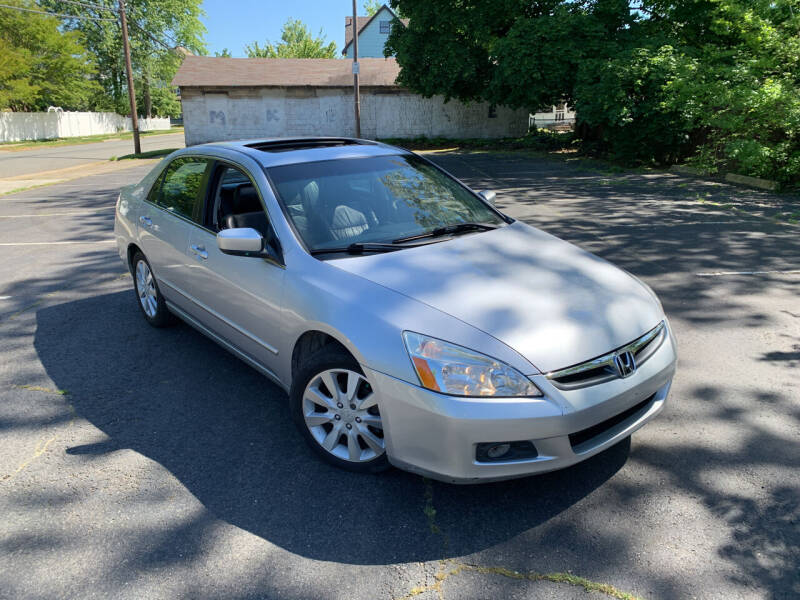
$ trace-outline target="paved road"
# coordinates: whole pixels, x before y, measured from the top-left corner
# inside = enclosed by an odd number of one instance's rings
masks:
[[[31,174],[96,162],[133,153],[133,139],[123,139],[87,144],[80,144],[68,146],[44,146],[36,149],[16,152],[0,150],[0,178]],[[177,134],[149,135],[140,137],[142,152],[169,148],[179,148],[184,146],[184,133]]]
[[[288,420],[283,392],[185,325],[158,331],[146,326],[135,304],[130,280],[109,241],[116,189],[143,174],[139,168],[0,198],[0,244],[0,262],[0,576],[0,598],[402,598],[567,598],[587,598],[582,586],[511,573],[564,573],[646,598],[797,598],[800,594],[800,273],[799,231],[747,213],[771,210],[787,199],[668,175],[606,173],[567,163],[487,155],[444,155],[436,158],[475,187],[499,190],[498,202],[507,212],[592,250],[643,277],[661,296],[680,343],[679,370],[667,410],[632,439],[576,467],[549,475],[482,486],[454,487],[396,471],[374,478],[339,472],[315,461]],[[713,205],[734,202],[739,212]]]

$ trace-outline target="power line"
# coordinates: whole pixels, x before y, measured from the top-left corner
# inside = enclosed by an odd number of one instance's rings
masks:
[[[46,15],[68,19],[88,20],[97,21],[119,22],[116,18],[104,17],[98,17],[86,15],[74,15],[38,10],[17,6],[0,4],[0,8]],[[135,26],[137,29],[166,50],[176,52],[175,47],[180,45],[168,35],[164,34],[173,44],[172,46],[154,36],[146,29],[135,21],[131,19],[128,24]],[[103,10],[118,14],[118,10],[105,6],[74,0],[59,0],[62,2],[99,10]]]
[[[164,32],[161,33],[173,45],[171,46],[153,36],[147,29],[142,26],[128,14],[128,24],[134,26],[158,44],[169,50],[173,50],[175,46],[180,45],[171,36]],[[120,10],[90,2],[85,2],[78,0],[59,0],[63,2],[97,10],[103,10],[118,14]]]
[[[129,22],[129,24],[135,27],[156,43],[160,45],[167,50],[175,52],[176,51],[174,46],[178,46],[177,43],[171,46],[156,37],[135,21],[131,19]]]
[[[97,4],[93,3],[82,2],[77,0],[58,0],[61,2],[80,6],[97,10],[102,10],[110,12],[117,14],[118,10],[110,7]]]
[[[165,32],[161,32],[162,34],[172,45],[170,48],[180,45],[172,36]],[[131,19],[131,21],[134,25],[146,34],[152,38],[155,39],[149,31],[148,31],[137,22]],[[165,45],[163,41],[158,41],[158,43]]]
[[[103,21],[118,21],[114,18],[86,16],[80,16],[56,13],[38,10],[22,7],[3,4],[0,4],[0,8],[4,8],[18,11],[34,13],[63,18],[84,20]]]

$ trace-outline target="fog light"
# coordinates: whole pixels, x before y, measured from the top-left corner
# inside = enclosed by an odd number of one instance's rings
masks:
[[[511,448],[510,444],[506,443],[490,446],[486,451],[487,457],[491,459],[498,459],[508,453]]]
[[[501,442],[481,443],[477,444],[476,451],[476,462],[492,462],[522,460],[527,460],[538,457],[538,453],[534,445],[529,441],[517,441],[513,442]]]

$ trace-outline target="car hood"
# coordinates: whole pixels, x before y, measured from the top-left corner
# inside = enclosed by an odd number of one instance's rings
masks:
[[[663,311],[651,291],[632,275],[573,245],[520,222],[491,231],[465,235],[450,240],[400,251],[331,260],[330,264],[426,304],[455,317],[507,344],[542,372],[552,371],[590,359],[630,342],[657,325],[663,318]],[[409,322],[406,329],[415,330],[415,323]]]

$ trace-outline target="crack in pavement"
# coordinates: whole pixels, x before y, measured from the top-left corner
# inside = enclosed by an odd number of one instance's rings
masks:
[[[0,476],[0,482],[5,482],[12,479],[24,470],[37,459],[47,452],[50,445],[57,439],[58,435],[53,435],[49,439],[37,442],[34,448],[33,454],[19,465],[14,472]],[[53,394],[66,396],[70,393],[65,390],[52,389],[39,386],[19,385],[15,385],[11,387],[49,394]],[[72,415],[69,421],[66,425],[66,431],[71,430],[76,418],[76,412],[72,404],[68,402],[67,407]]]
[[[586,578],[563,572],[544,573],[532,572],[520,572],[501,566],[484,566],[443,558],[438,561],[438,568],[434,575],[434,583],[414,586],[404,595],[392,600],[407,600],[428,592],[435,592],[440,600],[445,599],[443,587],[444,582],[465,572],[477,573],[483,575],[497,575],[511,579],[535,582],[546,582],[581,587],[587,592],[598,592],[619,600],[642,600],[638,597],[620,590],[610,584],[592,581]],[[449,545],[448,535],[436,523],[436,509],[434,505],[433,483],[429,478],[424,478],[424,502],[423,511],[426,516],[431,534],[442,536],[442,551],[446,556]]]

